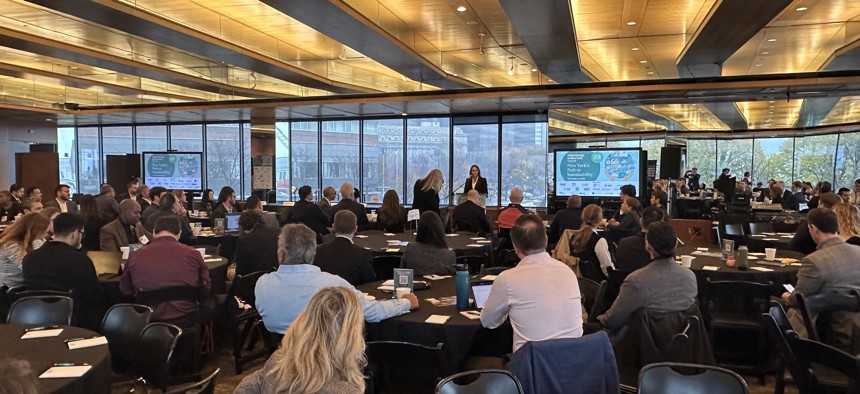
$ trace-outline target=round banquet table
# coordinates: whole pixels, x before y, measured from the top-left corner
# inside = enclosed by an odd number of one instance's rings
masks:
[[[766,232],[764,233],[752,234],[745,237],[747,245],[750,251],[757,252],[764,252],[764,248],[774,248],[786,250],[790,249],[790,244],[795,234],[793,233],[780,233]]]
[[[419,308],[403,315],[388,319],[378,323],[368,323],[366,333],[368,341],[402,341],[431,346],[442,343],[449,373],[461,371],[468,356],[500,356],[511,353],[513,332],[507,320],[501,327],[491,330],[483,328],[479,319],[472,320],[460,314],[456,306],[435,306],[425,300],[427,298],[436,298],[456,295],[454,278],[431,281],[429,288],[414,292],[419,299]],[[378,300],[390,299],[392,295],[376,289],[382,282],[376,281],[357,286],[359,290],[374,296]],[[445,324],[424,323],[433,314],[451,316]],[[415,280],[426,280],[425,278],[415,278]]]
[[[357,234],[353,240],[356,245],[364,248],[370,250],[373,255],[385,254],[394,252],[401,253],[407,246],[392,246],[389,251],[389,241],[414,242],[415,237],[414,233],[386,233],[391,235],[379,234]],[[457,256],[478,255],[485,254],[492,255],[492,245],[488,238],[478,237],[473,234],[459,233],[446,234],[446,242],[449,248],[454,251]],[[479,246],[468,246],[470,245],[481,245]]]
[[[700,300],[704,295],[703,290],[707,288],[707,279],[714,281],[721,281],[730,280],[763,283],[772,282],[771,294],[779,297],[784,291],[783,284],[796,284],[796,274],[800,267],[799,263],[779,267],[757,264],[765,261],[762,255],[749,260],[749,270],[740,270],[735,267],[728,267],[722,258],[700,255],[693,255],[697,248],[689,245],[680,247],[676,251],[676,255],[692,255],[696,257],[692,260],[691,268],[696,275]],[[802,259],[803,255],[793,251],[785,250],[777,250],[776,258],[794,258],[798,260]],[[720,253],[719,249],[713,247],[708,250],[709,253]],[[705,266],[718,267],[715,271],[705,270]],[[762,271],[754,269],[756,267],[772,270],[773,271]]]
[[[78,327],[64,326],[61,334],[56,337],[25,339],[20,339],[26,329],[35,325],[0,324],[0,358],[7,358],[23,360],[29,362],[34,376],[37,391],[41,393],[111,393],[111,365],[108,345],[103,345],[73,350],[69,350],[64,340],[74,338],[86,338],[98,336],[98,333]],[[71,363],[80,364],[87,363],[93,367],[83,376],[76,378],[63,378],[41,379],[37,378],[56,363]]]
[[[232,234],[227,233],[219,235],[207,235],[191,236],[191,247],[204,246],[220,246],[219,255],[229,260],[232,260],[238,238],[238,234]]]
[[[209,271],[212,295],[221,294],[225,294],[227,290],[226,286],[228,266],[228,259],[218,256],[208,256],[203,260]],[[121,275],[104,275],[98,278],[103,287],[105,292],[105,296],[108,306],[127,301],[134,302],[133,296],[129,296],[123,295],[120,291],[119,286]]]

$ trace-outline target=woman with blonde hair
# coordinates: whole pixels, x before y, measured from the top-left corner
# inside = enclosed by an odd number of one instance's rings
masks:
[[[579,263],[580,271],[583,277],[599,282],[606,279],[607,267],[613,267],[614,268],[608,246],[608,242],[597,232],[597,228],[603,220],[603,216],[601,207],[591,204],[584,209],[581,216],[582,222],[582,226],[571,239],[570,244],[570,249],[573,255],[579,258]]]
[[[362,370],[366,364],[363,315],[361,303],[353,292],[343,287],[326,287],[317,291],[310,299],[304,309],[290,326],[283,338],[281,346],[266,362],[263,368],[244,378],[233,392],[240,394],[267,393],[310,394],[359,394],[364,392],[365,388]]]
[[[846,243],[857,245],[860,245],[860,209],[852,204],[842,203],[834,206],[832,209],[836,214],[838,223],[839,235]]]
[[[412,209],[418,209],[422,214],[428,210],[440,215],[439,204],[440,199],[439,195],[444,184],[442,172],[438,169],[434,169],[429,172],[427,176],[417,181],[413,188],[413,200]]]
[[[23,285],[22,260],[26,254],[40,247],[44,242],[49,229],[50,219],[38,213],[30,213],[23,216],[4,231],[0,238],[0,285],[5,285],[11,288]]]

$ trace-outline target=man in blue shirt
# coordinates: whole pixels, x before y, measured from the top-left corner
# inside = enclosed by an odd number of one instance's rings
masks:
[[[312,295],[321,288],[331,286],[345,287],[355,292],[362,304],[365,321],[373,323],[406,313],[418,307],[418,300],[414,294],[408,294],[399,299],[380,301],[367,300],[361,292],[357,290],[344,279],[338,276],[323,272],[313,262],[316,250],[316,235],[313,230],[302,224],[287,224],[282,228],[278,241],[278,258],[280,265],[276,272],[264,275],[258,281],[255,289],[256,307],[262,318],[265,326],[269,331],[283,334],[303,309]]]

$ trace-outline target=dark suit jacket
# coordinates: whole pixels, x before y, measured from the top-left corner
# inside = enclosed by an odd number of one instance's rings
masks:
[[[101,194],[96,197],[96,202],[99,210],[105,220],[109,222],[117,218],[119,213],[118,203],[114,198],[106,194]]]
[[[63,242],[49,241],[39,248],[27,254],[22,262],[25,285],[28,290],[34,290],[75,291],[74,308],[79,324],[85,327],[93,328],[97,327],[101,309],[103,288],[98,280],[94,265],[86,254]]]
[[[254,230],[239,237],[236,244],[236,248],[234,254],[236,266],[236,274],[245,275],[253,272],[262,271],[268,272],[278,266],[277,246],[279,230],[266,226],[257,226]]]
[[[488,190],[487,181],[485,177],[479,177],[476,183],[475,188],[479,194],[488,194]],[[465,185],[463,190],[463,194],[465,194],[472,189],[472,185],[471,178],[466,178]]]
[[[647,265],[651,260],[650,255],[645,249],[645,233],[641,233],[621,239],[618,243],[616,251],[616,261],[615,265],[617,271],[634,271]]]
[[[99,242],[100,250],[105,251],[120,251],[120,247],[127,246],[131,243],[140,243],[139,238],[144,235],[150,240],[154,239],[151,233],[139,222],[135,227],[135,231],[137,239],[129,240],[127,235],[126,226],[118,218],[103,226],[99,232]]]
[[[141,210],[141,212],[144,212],[151,204],[152,203],[148,202],[139,196],[138,196],[137,200],[136,200],[140,206]]]
[[[310,228],[315,232],[322,235],[327,234],[331,221],[320,208],[317,204],[304,200],[295,202],[295,206],[284,212],[288,214],[287,222],[304,224]]]
[[[471,201],[467,200],[456,207],[454,211],[454,218],[456,229],[459,231],[467,231],[477,233],[490,233],[491,231],[489,220],[482,207]]]
[[[66,202],[67,210],[70,213],[78,213],[78,206],[74,201],[70,200]],[[52,207],[60,209],[59,204],[55,198],[51,199],[44,203],[44,207]]]
[[[426,211],[432,211],[440,215],[439,203],[440,199],[438,193],[431,189],[424,191],[420,190],[420,180],[415,183],[413,190],[413,200],[412,209],[418,209],[422,214]]]
[[[317,203],[317,204],[329,220],[331,219],[331,212],[332,206],[330,202],[324,198]]]
[[[816,245],[810,234],[806,221],[803,221],[797,228],[794,236],[790,242],[789,249],[806,254],[810,254],[816,251]]]
[[[365,230],[369,222],[363,206],[354,200],[343,199],[336,204],[332,209],[331,214],[331,223],[332,223],[337,212],[345,209],[351,211],[356,215],[357,219],[358,231],[362,231]]]
[[[225,218],[227,213],[230,213],[224,205],[224,204],[216,202],[212,211],[210,215],[213,218]],[[233,205],[233,213],[237,213],[241,211],[237,205]]]
[[[549,239],[549,243],[557,243],[565,229],[579,229],[582,224],[581,216],[582,212],[582,208],[576,207],[574,208],[567,208],[557,212],[550,226]]]
[[[181,232],[179,241],[183,244],[190,245],[191,241],[192,232],[189,221],[188,216],[181,216],[174,213],[170,210],[163,210],[159,209],[150,214],[145,225],[148,230],[152,231],[155,223],[159,218],[166,216],[174,215],[179,217],[181,224]]]
[[[369,250],[356,246],[346,238],[341,237],[337,237],[330,241],[318,246],[314,260],[314,264],[320,267],[322,271],[339,276],[347,281],[354,286],[373,281],[377,279],[372,264],[372,256]]]

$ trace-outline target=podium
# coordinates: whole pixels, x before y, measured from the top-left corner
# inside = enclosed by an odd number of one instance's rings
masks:
[[[466,201],[467,197],[467,193],[457,193],[455,194],[456,200],[456,205],[459,205]],[[487,194],[483,194],[479,193],[478,198],[477,205],[481,206],[482,208],[486,209],[486,204]]]

